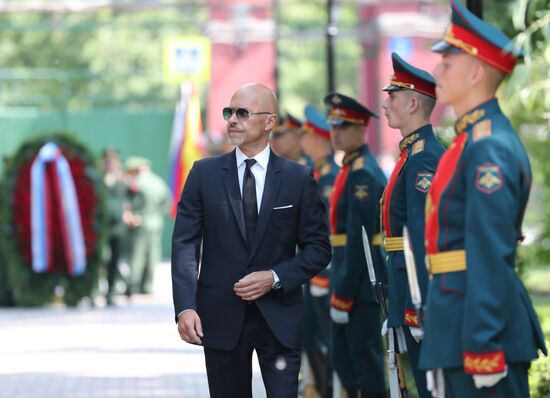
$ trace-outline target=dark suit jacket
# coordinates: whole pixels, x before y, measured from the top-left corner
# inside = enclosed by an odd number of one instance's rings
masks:
[[[287,347],[297,348],[301,346],[303,308],[302,285],[329,264],[331,255],[325,209],[320,199],[311,171],[306,167],[282,158],[271,151],[256,232],[252,247],[248,248],[237,172],[235,151],[226,154],[197,161],[188,175],[179,204],[172,242],[172,270],[173,296],[176,316],[185,309],[196,309],[201,319],[204,333],[203,343],[206,347],[229,350],[236,346],[242,329],[247,303],[237,296],[233,289],[234,283],[247,274],[256,271],[274,269],[282,283],[280,290],[270,292],[256,301],[257,305],[277,339]]]

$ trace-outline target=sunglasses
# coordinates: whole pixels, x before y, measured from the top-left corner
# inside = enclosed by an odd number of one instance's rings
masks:
[[[234,112],[236,114],[237,118],[242,119],[248,119],[251,115],[266,114],[270,115],[273,113],[269,112],[252,112],[249,110],[245,108],[236,108],[224,107],[222,113],[223,111],[223,117],[226,121],[230,119]]]

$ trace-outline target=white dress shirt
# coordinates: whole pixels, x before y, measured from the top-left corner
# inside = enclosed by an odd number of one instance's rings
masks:
[[[250,168],[254,176],[256,188],[256,193],[258,212],[259,214],[265,184],[267,168],[270,155],[270,148],[268,144],[265,149],[253,157],[257,162]],[[241,198],[243,193],[243,186],[244,174],[246,167],[245,160],[249,158],[236,146],[236,161]],[[280,281],[275,271],[271,270],[274,279],[274,283]],[[191,309],[185,309],[178,314],[178,318],[179,320],[179,315],[190,310]]]
[[[266,175],[270,154],[270,148],[268,144],[262,151],[253,157],[257,162],[251,167],[251,171],[254,176],[255,181],[258,212],[259,214],[264,189],[265,185]],[[236,163],[240,190],[242,199],[244,174],[246,167],[245,160],[249,158],[237,147],[236,150]]]

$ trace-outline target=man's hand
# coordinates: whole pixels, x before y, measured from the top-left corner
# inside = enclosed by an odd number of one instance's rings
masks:
[[[330,310],[330,316],[333,321],[334,322],[340,324],[345,324],[349,323],[349,313],[344,311],[339,310],[335,308],[331,307]]]
[[[203,337],[202,326],[201,321],[196,311],[192,310],[188,310],[183,312],[178,315],[178,321],[177,325],[179,334],[182,340],[192,344],[202,345],[201,337]]]
[[[236,283],[234,285],[234,290],[239,297],[245,301],[253,301],[261,297],[271,291],[271,288],[274,282],[273,274],[270,269],[267,271],[261,271],[253,272],[245,276]]]
[[[499,381],[507,376],[507,365],[504,372],[492,374],[478,375],[472,375],[473,377],[474,383],[477,389],[485,387],[492,387],[498,383]]]

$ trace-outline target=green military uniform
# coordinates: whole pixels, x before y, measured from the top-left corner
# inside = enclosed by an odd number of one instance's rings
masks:
[[[531,360],[537,358],[539,349],[546,353],[542,331],[528,294],[515,272],[516,243],[521,239],[521,226],[531,187],[532,176],[527,152],[494,97],[466,111],[455,123],[457,137],[441,159],[428,195],[426,211],[426,254],[431,277],[426,308],[425,333],[420,356],[420,367],[426,369],[443,369],[447,397],[492,397],[521,398],[529,396],[527,369]],[[513,70],[518,55],[509,52],[514,46],[503,33],[479,19],[458,2],[452,0],[452,22],[443,41],[434,47],[435,51],[447,53],[466,52],[505,74]]]
[[[160,262],[162,254],[162,233],[164,218],[168,211],[169,189],[164,180],[147,168],[140,171],[135,180],[135,184],[142,199],[142,205],[131,210],[135,215],[141,217],[141,225],[133,231],[130,257],[131,275],[131,293],[151,293],[152,289],[154,270],[154,266]]]
[[[371,239],[371,248],[377,280],[387,284],[386,268],[381,255],[380,246],[379,202],[386,182],[384,174],[366,144],[344,156],[342,167],[336,179],[334,189],[330,201],[330,223],[332,236],[333,254],[330,277],[331,299],[331,308],[349,314],[349,323],[333,323],[332,347],[333,351],[333,365],[346,391],[357,396],[375,397],[384,396],[386,391],[382,338],[380,334],[381,320],[381,310],[374,298],[369,279],[362,241],[361,232],[363,225]],[[366,125],[372,113],[354,100],[340,94],[332,93],[325,98],[325,103],[331,107],[329,114],[329,123],[341,125],[347,123]]]
[[[417,279],[422,298],[426,299],[428,280],[428,274],[424,266],[424,212],[426,195],[428,191],[439,160],[444,151],[444,146],[436,139],[431,124],[426,124],[407,134],[400,142],[400,155],[386,187],[381,205],[382,209],[382,225],[388,270],[388,328],[405,327],[405,335],[407,350],[417,389],[420,398],[432,398],[431,394],[426,388],[426,379],[425,372],[418,369],[418,360],[421,344],[415,340],[408,329],[412,328],[413,332],[419,332],[420,323],[409,292],[403,247],[402,227],[407,226],[409,232],[416,265]],[[435,100],[435,81],[431,75],[407,63],[396,54],[392,52],[393,75],[388,86],[384,87],[384,91],[393,92],[405,90],[412,90]],[[387,99],[392,102],[392,96]]]
[[[310,280],[304,289],[304,350],[307,354],[309,363],[314,375],[317,390],[322,398],[332,396],[332,369],[330,365],[329,352],[330,343],[329,290],[330,264]],[[314,178],[316,180],[321,199],[326,207],[328,216],[329,204],[329,199],[332,192],[334,181],[338,173],[339,168],[334,159],[334,152],[316,162],[313,167]],[[330,127],[323,116],[315,107],[308,105],[305,110],[306,121],[303,127],[304,133],[314,135],[330,142]]]

